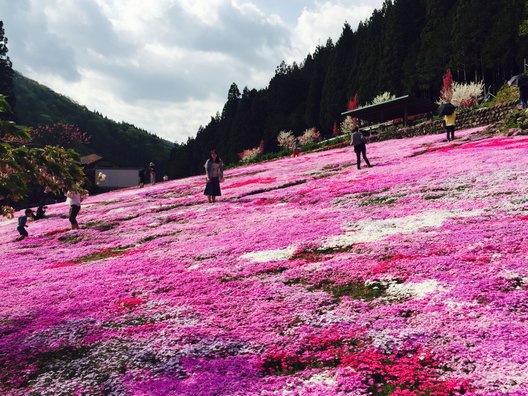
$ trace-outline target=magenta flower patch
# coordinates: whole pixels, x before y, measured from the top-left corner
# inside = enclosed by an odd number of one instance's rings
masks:
[[[523,136],[486,138],[479,128],[457,132],[457,140],[446,144],[439,135],[370,143],[367,148],[372,168],[356,170],[354,149],[346,147],[227,170],[218,202],[206,203],[203,176],[112,192],[86,199],[78,217],[80,230],[69,230],[66,204],[49,205],[47,219],[28,222],[29,237],[17,242],[16,219],[0,221],[0,394],[5,395],[318,395],[528,395],[528,324],[528,246],[525,239],[528,214],[528,138]]]

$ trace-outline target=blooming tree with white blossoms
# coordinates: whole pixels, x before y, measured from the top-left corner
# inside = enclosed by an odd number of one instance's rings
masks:
[[[318,132],[316,128],[312,127],[313,128],[306,129],[301,136],[299,136],[298,140],[301,145],[305,145],[317,142],[321,140],[321,135],[319,131]]]
[[[385,92],[381,94],[380,94],[373,98],[372,102],[369,104],[372,105],[383,103],[394,99],[397,97],[395,95],[390,93],[391,92]]]
[[[344,120],[342,121],[340,125],[340,129],[342,133],[349,134],[357,128],[359,123],[358,124],[358,119],[350,116],[346,116]]]
[[[278,135],[277,136],[277,142],[279,146],[285,149],[290,149],[292,146],[295,139],[295,136],[294,136],[292,131],[280,131]]]

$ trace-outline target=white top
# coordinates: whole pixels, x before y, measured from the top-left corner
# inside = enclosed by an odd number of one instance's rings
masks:
[[[67,200],[66,198],[66,203],[71,206],[73,205],[80,206],[81,206],[81,198],[80,193],[76,192],[68,191],[66,194]]]

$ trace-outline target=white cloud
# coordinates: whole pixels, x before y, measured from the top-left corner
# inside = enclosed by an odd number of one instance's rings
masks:
[[[89,108],[118,121],[125,121],[169,139],[181,142],[194,135],[200,125],[206,125],[214,114],[221,110],[232,82],[236,82],[240,89],[246,86],[259,89],[265,87],[273,75],[276,66],[283,60],[301,62],[320,41],[323,45],[329,36],[337,40],[346,19],[354,27],[372,11],[372,5],[354,6],[354,0],[314,3],[303,0],[214,0],[86,0],[82,1],[60,0],[0,0],[0,10],[9,40],[9,54],[16,70]]]
[[[341,34],[344,23],[348,22],[353,29],[357,28],[359,22],[365,20],[372,14],[374,7],[370,5],[356,5],[351,1],[328,1],[324,2],[317,2],[313,9],[304,8],[298,19],[292,35],[292,45],[294,50],[289,60],[290,61],[303,59],[308,53],[312,53],[318,45],[324,46],[330,37],[335,43]]]

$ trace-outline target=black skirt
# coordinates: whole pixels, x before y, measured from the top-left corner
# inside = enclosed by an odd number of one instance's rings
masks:
[[[219,179],[218,177],[212,177],[209,182],[207,182],[204,193],[204,195],[211,196],[221,196],[220,184]]]

